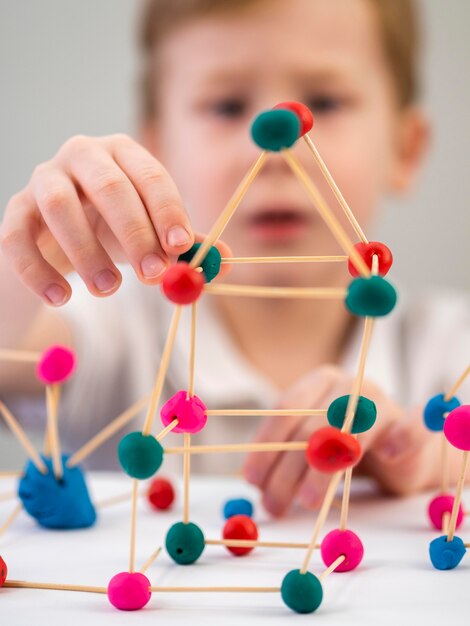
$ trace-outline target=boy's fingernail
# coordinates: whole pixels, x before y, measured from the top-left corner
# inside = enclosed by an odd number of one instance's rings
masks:
[[[60,305],[64,304],[67,299],[67,293],[61,285],[57,284],[52,284],[45,290],[44,294],[48,301],[52,304],[56,306],[60,306]]]
[[[191,238],[188,232],[181,226],[174,226],[168,231],[167,236],[167,242],[169,246],[176,247],[181,246],[190,242]]]
[[[271,496],[266,494],[263,499],[263,504],[267,511],[273,515],[278,516],[282,515],[285,510],[285,506],[280,502]]]
[[[155,278],[161,274],[166,268],[166,264],[162,258],[155,254],[149,254],[142,259],[141,266],[141,270],[143,275],[147,278]]]
[[[110,269],[106,269],[99,272],[94,276],[93,281],[97,289],[102,293],[106,293],[111,291],[117,286],[118,280],[114,273]]]

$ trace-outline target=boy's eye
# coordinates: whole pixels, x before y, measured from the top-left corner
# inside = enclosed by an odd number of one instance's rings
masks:
[[[343,106],[343,101],[339,97],[323,95],[321,96],[317,96],[309,99],[309,103],[314,113],[318,114],[334,112]]]
[[[210,107],[213,113],[219,116],[227,118],[233,118],[241,116],[246,112],[246,104],[242,100],[233,98],[234,99],[229,98],[223,99],[213,102]]]

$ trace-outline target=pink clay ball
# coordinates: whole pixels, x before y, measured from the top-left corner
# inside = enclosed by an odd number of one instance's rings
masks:
[[[189,397],[187,391],[179,391],[164,404],[161,410],[161,421],[166,428],[176,417],[179,423],[172,431],[176,433],[189,433],[193,434],[201,431],[206,424],[207,420],[206,412],[207,408],[203,402],[195,395]]]
[[[343,555],[347,558],[335,569],[335,572],[345,572],[355,569],[361,563],[364,553],[364,549],[361,541],[357,535],[349,530],[341,530],[337,529],[330,532],[325,536],[321,544],[321,551],[322,559],[328,568],[339,556]]]
[[[120,610],[131,611],[142,609],[149,601],[151,597],[150,582],[146,576],[140,573],[121,572],[114,576],[109,582],[107,592],[108,598],[111,604],[116,608]]]
[[[36,374],[40,381],[46,384],[62,383],[71,376],[75,368],[76,360],[74,352],[68,348],[59,345],[55,345],[44,351],[38,364],[36,370]]]
[[[428,507],[428,516],[432,524],[436,529],[441,530],[443,529],[443,517],[445,512],[451,514],[454,502],[454,496],[447,494],[442,494],[432,499]],[[460,504],[457,516],[456,528],[460,527],[464,518],[464,511],[462,505]]]
[[[444,423],[444,432],[445,436],[451,445],[461,450],[470,451],[470,405],[461,405],[450,412],[447,416]]]

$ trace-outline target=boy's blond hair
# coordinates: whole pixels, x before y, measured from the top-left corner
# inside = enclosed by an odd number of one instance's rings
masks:
[[[235,12],[239,13],[252,5],[267,0],[145,0],[141,18],[140,44],[144,59],[141,86],[141,113],[145,119],[150,119],[157,113],[155,98],[156,91],[155,82],[157,75],[154,64],[155,52],[161,41],[176,27],[199,17]],[[373,6],[377,15],[382,39],[396,89],[399,105],[404,107],[410,104],[416,99],[418,91],[418,75],[417,62],[419,42],[417,11],[415,0],[365,0]]]

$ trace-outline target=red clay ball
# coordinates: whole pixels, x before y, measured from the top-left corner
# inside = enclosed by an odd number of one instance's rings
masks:
[[[345,469],[356,464],[361,456],[361,447],[356,438],[333,427],[325,427],[316,431],[310,436],[306,453],[307,461],[311,467],[323,472],[331,473]]]
[[[205,282],[203,273],[197,271],[184,262],[180,262],[169,268],[164,274],[161,285],[162,291],[169,300],[177,304],[192,304],[198,299],[202,292]]]
[[[0,559],[0,587],[2,587],[6,580],[8,571],[7,568],[6,564],[2,558],[1,556]]]
[[[170,508],[175,498],[175,491],[170,481],[164,478],[156,478],[151,481],[147,494],[148,499],[153,508],[160,510],[166,510]]]
[[[258,530],[256,525],[252,518],[246,515],[241,514],[230,517],[225,524],[223,530],[223,539],[248,540],[258,540]],[[237,547],[227,546],[228,550],[237,556],[242,556],[250,553],[253,549],[253,547]]]
[[[313,128],[314,122],[314,118],[313,114],[307,106],[301,103],[293,101],[278,103],[273,109],[281,109],[288,110],[294,113],[298,116],[300,123],[300,137],[304,136],[307,133]]]
[[[378,257],[378,274],[381,276],[385,276],[390,269],[393,263],[393,256],[389,248],[384,244],[380,242],[373,242],[365,243],[361,242],[354,245],[354,247],[363,259],[370,270],[372,270],[372,263],[374,254]],[[353,277],[357,277],[360,275],[350,258],[348,261],[348,271]]]

